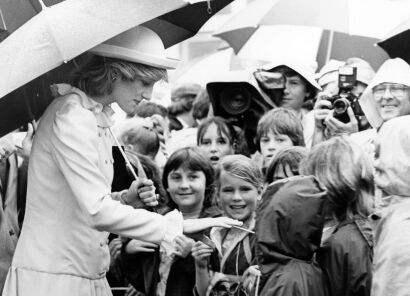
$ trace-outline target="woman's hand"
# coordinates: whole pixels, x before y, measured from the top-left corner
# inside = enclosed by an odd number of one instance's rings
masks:
[[[242,226],[243,222],[233,219],[226,217],[219,217],[215,218],[208,218],[213,220],[210,222],[212,223],[212,227],[219,227],[230,228],[233,226]]]
[[[214,227],[221,227],[230,228],[233,226],[242,226],[243,222],[226,217],[218,217],[216,218],[208,218],[192,219],[188,219],[183,221],[183,229],[184,233],[193,233]]]
[[[122,199],[128,205],[130,205],[136,208],[154,207],[158,205],[158,199],[155,193],[155,187],[152,181],[144,178],[140,178],[139,180],[133,182],[128,190]]]
[[[178,256],[184,258],[188,256],[195,242],[194,240],[183,235],[176,237],[174,243],[175,241],[175,251],[174,253]]]
[[[197,243],[196,241],[192,248],[192,256],[193,256],[195,260],[195,264],[197,268],[201,268],[202,269],[207,268],[208,262],[209,259],[214,249],[202,242],[198,241]]]
[[[125,248],[125,252],[128,254],[133,254],[138,253],[145,252],[152,253],[159,246],[153,243],[143,241],[134,239],[130,240],[132,241],[129,241]]]

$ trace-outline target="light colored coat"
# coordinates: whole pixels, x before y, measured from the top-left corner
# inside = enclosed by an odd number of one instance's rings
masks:
[[[383,203],[382,216],[375,233],[375,244],[373,264],[373,278],[371,296],[399,296],[410,295],[410,177],[410,115],[394,118],[384,123],[377,136],[376,143],[378,157],[375,162],[376,171],[375,178],[377,186],[383,190],[384,194],[382,199]]]
[[[112,124],[110,117],[112,110],[90,99],[78,89],[71,88],[66,90],[66,95],[55,99],[44,113],[35,136],[29,167],[28,190],[25,222],[5,285],[4,296],[29,296],[67,295],[86,296],[112,295],[105,276],[109,266],[110,257],[107,241],[109,232],[123,236],[158,243],[172,235],[171,227],[178,225],[182,234],[182,216],[177,216],[172,222],[166,217],[143,210],[136,210],[113,199],[110,194],[113,175],[112,140],[108,129]]]

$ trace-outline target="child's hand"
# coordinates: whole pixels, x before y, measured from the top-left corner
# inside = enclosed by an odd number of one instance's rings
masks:
[[[203,269],[207,267],[209,257],[210,257],[214,249],[202,242],[198,241],[197,243],[196,241],[192,248],[192,256],[194,257],[195,261],[196,267],[201,268]]]
[[[192,248],[195,242],[194,240],[183,235],[179,236],[178,235],[175,239],[175,251],[174,253],[178,256],[182,257],[183,258],[187,257],[191,251]]]
[[[243,285],[243,287],[247,293],[247,294],[251,294],[253,290],[258,277],[262,274],[261,273],[258,265],[252,265],[254,266],[250,266],[247,270],[246,269],[242,277]]]
[[[133,254],[143,252],[150,252],[148,253],[154,252],[158,245],[157,245],[153,243],[143,241],[134,239],[133,239],[126,245],[125,249],[126,253],[131,254]]]

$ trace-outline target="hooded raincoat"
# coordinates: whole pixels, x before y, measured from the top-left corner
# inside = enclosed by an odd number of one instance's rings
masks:
[[[366,116],[372,127],[377,129],[382,125],[383,121],[377,109],[375,100],[374,100],[372,91],[374,87],[380,84],[385,83],[396,83],[405,85],[410,87],[410,65],[403,60],[399,58],[390,59],[383,63],[383,64],[379,69],[375,76],[371,82],[365,90],[359,101],[362,108]]]
[[[298,296],[322,296],[327,295],[324,273],[314,259],[315,251],[319,250],[324,221],[326,191],[313,176],[297,176],[286,179],[279,187],[275,182],[268,188],[263,197],[263,201],[258,210],[256,225],[256,258],[262,274],[260,292],[260,296],[283,296],[287,295]]]
[[[383,202],[384,205],[380,221],[376,229],[375,238],[375,249],[373,271],[372,296],[402,296],[410,294],[410,181],[410,128],[410,116],[402,116],[390,120],[383,125],[376,140],[377,154],[375,165],[376,169],[376,184],[384,191]]]

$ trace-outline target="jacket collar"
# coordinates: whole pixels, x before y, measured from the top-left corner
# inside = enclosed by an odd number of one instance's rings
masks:
[[[67,95],[71,93],[77,94],[79,96],[81,105],[85,108],[93,112],[95,116],[99,127],[108,128],[113,126],[114,122],[112,119],[112,116],[114,113],[113,109],[108,105],[103,106],[102,104],[97,102],[89,97],[81,90],[68,84],[53,84],[50,88],[53,96],[62,96]]]

